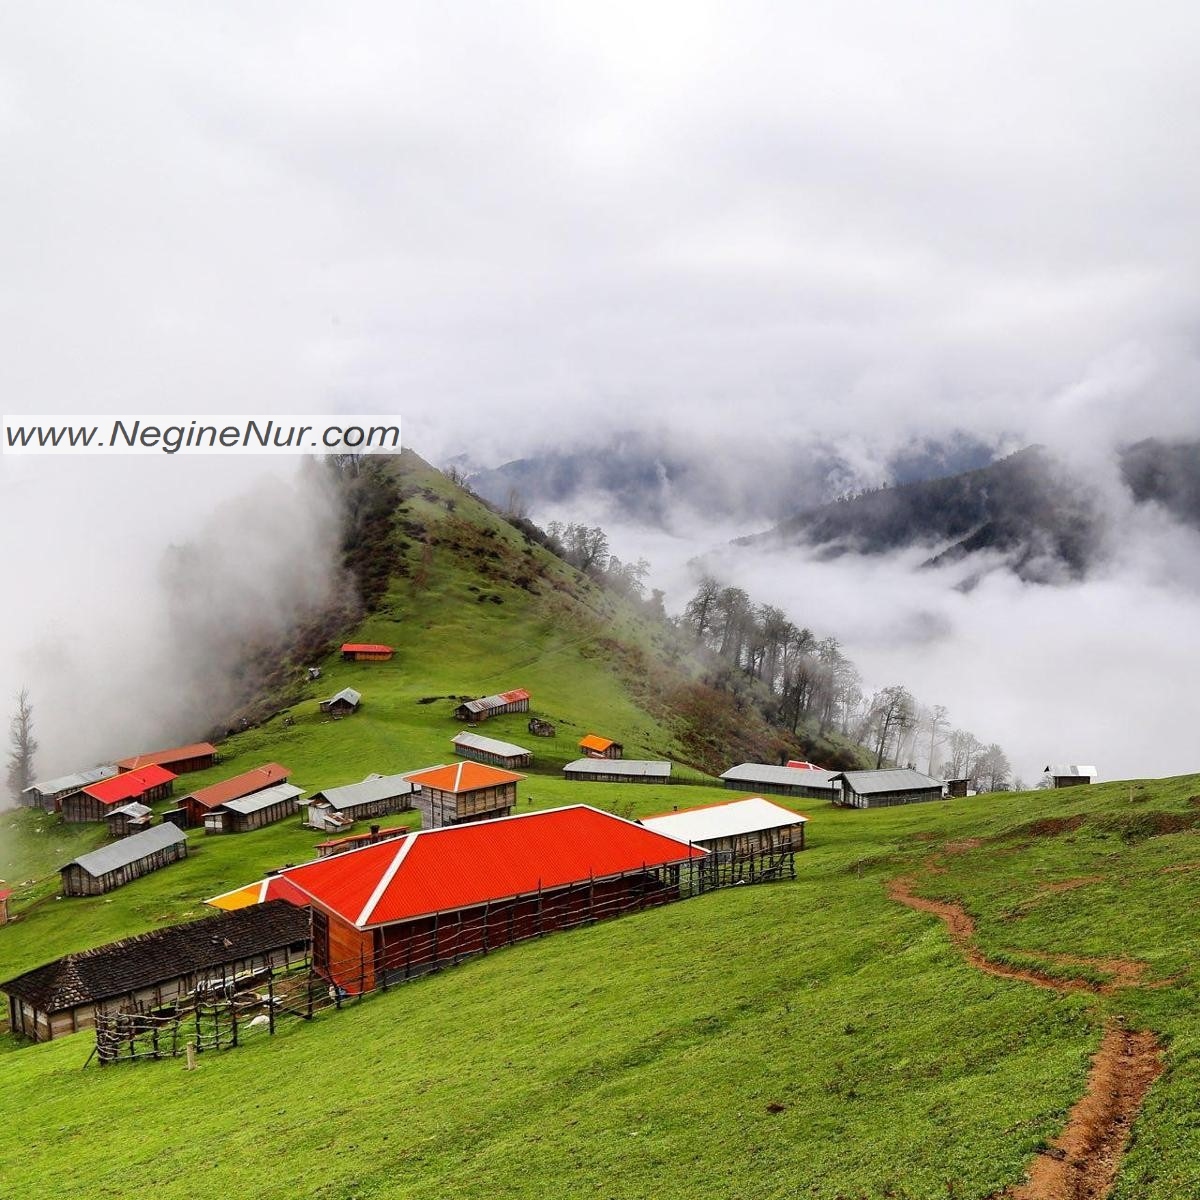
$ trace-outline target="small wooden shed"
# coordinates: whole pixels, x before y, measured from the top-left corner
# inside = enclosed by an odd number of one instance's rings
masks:
[[[239,799],[288,781],[291,770],[276,763],[268,763],[251,770],[196,791],[181,798],[180,805],[187,815],[187,822],[190,827],[202,825],[206,814],[230,801]]]
[[[341,656],[344,661],[367,662],[377,662],[388,661],[393,657],[394,651],[393,647],[381,644],[366,644],[348,643],[341,646]]]
[[[495,818],[508,815],[516,803],[516,786],[525,776],[474,761],[466,761],[455,764],[436,766],[406,775],[406,779],[420,789],[413,804],[422,815],[422,829],[432,829]]]
[[[519,688],[461,703],[454,711],[455,720],[469,724],[477,724],[492,717],[506,713],[525,712],[529,710],[531,696],[528,690]]]
[[[945,781],[946,796],[950,798],[962,798],[968,796],[970,781],[968,778],[954,778]]]
[[[361,692],[348,686],[325,700],[320,701],[319,707],[321,712],[328,714],[336,719],[348,716],[356,712],[361,702]]]
[[[299,808],[299,797],[305,793],[301,788],[285,783],[227,801],[206,812],[203,819],[206,834],[242,833],[261,828],[295,814]]]
[[[1095,766],[1063,764],[1064,765],[1048,765],[1043,769],[1051,778],[1055,789],[1091,784],[1098,775]]]
[[[78,793],[83,787],[115,776],[118,772],[116,765],[105,765],[61,777],[35,782],[23,790],[19,801],[25,807],[37,807],[49,812],[60,811],[63,799]]]
[[[911,768],[839,772],[833,776],[831,782],[834,788],[834,804],[845,807],[867,808],[891,806],[944,799],[941,782]]]
[[[463,730],[451,740],[456,754],[464,758],[510,769],[530,766],[534,760],[532,751],[514,744]]]
[[[109,838],[122,838],[150,827],[152,825],[153,811],[147,805],[134,801],[108,812],[106,819]]]
[[[621,759],[623,752],[623,744],[595,734],[589,733],[579,740],[578,745],[586,757],[596,759]]]
[[[87,896],[104,894],[137,878],[155,871],[187,856],[187,835],[173,825],[164,823],[109,844],[77,858],[60,868],[63,896]]]
[[[317,830],[334,831],[347,828],[357,820],[374,818],[411,810],[416,786],[404,776],[371,774],[358,783],[323,789],[312,795],[307,803],[306,825]]]

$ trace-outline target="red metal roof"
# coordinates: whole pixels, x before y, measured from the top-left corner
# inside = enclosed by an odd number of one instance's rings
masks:
[[[588,734],[579,741],[578,745],[585,750],[593,750],[602,752],[610,748],[615,744],[613,740],[592,734]]]
[[[439,912],[446,912],[633,871],[704,858],[703,851],[586,805],[577,805],[419,832],[286,870],[286,878],[301,891],[361,929]]]
[[[358,652],[359,653],[394,653],[393,647],[380,644],[356,644],[348,643],[342,645],[341,650],[344,653]]]
[[[405,775],[404,779],[419,786],[426,786],[457,795],[463,793],[523,780],[526,776],[474,761],[465,761],[460,763],[433,767]]]
[[[171,782],[176,779],[175,774],[158,765],[151,765],[140,769],[126,772],[84,787],[82,792],[106,805],[116,804],[139,798],[152,788]]]
[[[287,781],[291,774],[290,769],[275,763],[269,763],[191,793],[184,798],[207,808],[213,808],[232,800],[243,798],[267,787]]]
[[[807,761],[795,760],[789,760],[786,765],[788,768],[805,770],[822,771],[826,769]]]
[[[276,874],[259,881],[206,900],[204,903],[216,908],[227,910],[234,910],[274,900],[284,900],[298,907],[306,907],[309,903],[309,898],[290,884],[282,875]]]
[[[213,755],[217,752],[212,744],[205,742],[157,751],[120,760],[115,765],[119,768],[126,771],[137,769],[150,765],[165,765],[190,759]]]
[[[517,702],[523,700],[530,700],[531,694],[527,689],[521,688],[516,689],[500,693],[501,698],[505,701],[509,703]]]

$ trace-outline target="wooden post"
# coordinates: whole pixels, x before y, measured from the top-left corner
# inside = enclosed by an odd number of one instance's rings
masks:
[[[365,952],[363,944],[360,937],[360,966],[359,989],[360,1000],[365,993]]]
[[[202,1048],[201,1021],[199,1005],[199,1001],[197,997],[196,1006],[194,1010],[195,1028],[195,1045],[197,1053],[201,1052]]]
[[[194,1043],[189,1041],[185,1046],[186,1056],[186,1069],[191,1071],[196,1069],[196,1053]]]
[[[307,1008],[306,1019],[311,1021],[313,1014],[313,971],[310,965],[307,976]]]
[[[268,1031],[270,1035],[274,1035],[275,1031],[275,1008],[273,982],[273,971],[268,977]]]

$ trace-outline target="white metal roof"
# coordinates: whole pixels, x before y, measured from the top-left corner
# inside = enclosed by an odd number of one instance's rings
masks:
[[[722,804],[711,805],[642,819],[640,823],[648,829],[688,842],[703,845],[708,842],[806,823],[807,818],[759,796]]]
[[[23,791],[31,791],[36,790],[43,794],[53,794],[69,790],[75,790],[115,776],[118,772],[116,765],[105,765],[57,778],[43,781],[36,781]]]
[[[271,787],[244,797],[226,802],[218,807],[243,815],[259,811],[282,801],[295,799],[304,794],[304,790],[294,785],[286,783]]]
[[[361,700],[361,693],[357,690],[351,687],[346,687],[327,699],[324,703],[328,706],[339,700],[344,700],[353,706],[357,707]]]
[[[324,800],[332,809],[341,810],[377,801],[408,795],[417,790],[415,785],[407,781],[403,775],[385,776],[374,774],[357,783],[322,790],[311,797],[309,804]]]
[[[532,751],[514,744],[486,737],[467,731],[462,731],[451,740],[455,747],[459,745],[504,757],[511,757],[529,755]]]
[[[1078,776],[1079,777],[1096,778],[1098,774],[1095,765],[1050,765],[1045,768],[1046,772],[1056,777]]]
[[[98,877],[109,872],[136,862],[171,845],[187,841],[187,835],[171,823],[166,822],[119,840],[76,858],[66,865],[77,865],[94,877]]]
[[[721,775],[720,779],[753,784],[769,784],[815,788],[827,787],[835,773],[827,770],[788,767],[770,764],[744,763],[730,768]]]
[[[664,760],[621,760],[581,758],[567,764],[563,769],[565,773],[581,773],[604,774],[618,776],[644,776],[669,778],[673,764]]]
[[[153,810],[148,806],[137,801],[133,801],[125,805],[111,811],[106,814],[108,818],[119,814],[129,816],[135,818],[141,818],[150,814]]]

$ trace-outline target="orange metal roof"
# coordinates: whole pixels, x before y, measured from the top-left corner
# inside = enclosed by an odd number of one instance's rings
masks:
[[[139,798],[151,789],[177,779],[173,773],[158,765],[153,765],[123,773],[87,786],[82,789],[84,793],[106,805],[111,805]]]
[[[242,798],[270,786],[287,781],[291,774],[290,769],[275,763],[269,763],[252,770],[191,793],[182,799],[193,801],[207,808],[212,808],[229,801]]]
[[[474,761],[465,761],[460,763],[433,767],[404,775],[404,779],[419,786],[426,786],[454,794],[459,794],[512,782],[524,780],[526,776]]]
[[[344,653],[352,652],[373,653],[394,653],[393,647],[380,644],[356,644],[348,643],[342,645],[341,650]]]
[[[706,857],[703,851],[590,806],[576,805],[413,833],[404,838],[376,844],[285,870],[286,878],[298,889],[360,929],[468,907],[622,874]]]
[[[616,744],[613,740],[592,734],[588,734],[580,740],[578,744],[581,748],[603,752]]]
[[[299,907],[305,907],[309,902],[308,897],[293,886],[281,875],[273,875],[259,881],[203,901],[213,907],[230,911],[273,900],[285,900]]]
[[[217,752],[211,743],[204,742],[157,751],[120,760],[115,765],[124,770],[134,770],[150,765],[165,765],[189,759],[213,755]]]

